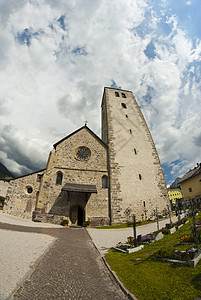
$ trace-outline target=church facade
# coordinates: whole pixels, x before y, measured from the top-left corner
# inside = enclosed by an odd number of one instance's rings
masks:
[[[149,218],[156,209],[161,213],[166,209],[169,203],[166,185],[158,155],[147,125],[132,92],[105,87],[102,100],[102,135],[101,139],[90,129],[85,125],[56,143],[50,153],[47,164],[46,169],[10,180],[4,209],[7,213],[41,222],[59,223],[64,219],[68,219],[70,224],[82,226],[85,221],[90,221],[91,225],[117,224],[129,221],[134,213],[138,220]]]

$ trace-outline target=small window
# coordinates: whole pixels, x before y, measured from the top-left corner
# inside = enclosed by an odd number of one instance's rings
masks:
[[[127,109],[127,107],[125,103],[121,103],[122,107],[122,108]]]
[[[126,113],[126,118],[128,118],[128,115]]]
[[[126,97],[125,93],[122,93],[122,98],[126,98]]]
[[[146,204],[145,201],[143,201],[143,205],[145,208]]]
[[[62,183],[63,176],[62,172],[58,172],[57,174],[56,183],[57,185],[61,185]]]
[[[190,192],[192,192],[192,188],[190,186],[189,191]]]
[[[42,177],[43,175],[42,174],[38,174],[37,177],[37,182],[41,182]]]
[[[132,130],[130,128],[129,132],[130,130],[130,134],[132,134]]]
[[[143,179],[142,178],[141,174],[139,174],[139,180]]]
[[[103,177],[102,175],[102,188],[108,188],[108,178],[105,174]]]
[[[26,189],[27,193],[30,194],[33,192],[33,188],[31,186],[27,186]]]
[[[134,151],[135,155],[137,155],[137,151],[134,147]]]
[[[119,93],[117,92],[115,92],[115,96],[118,97],[119,97]]]

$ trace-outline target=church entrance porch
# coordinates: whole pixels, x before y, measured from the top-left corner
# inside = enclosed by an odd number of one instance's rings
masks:
[[[67,209],[67,213],[71,223],[73,225],[83,226],[85,221],[85,212],[87,203],[91,195],[91,193],[97,193],[96,187],[95,185],[77,184],[76,184],[66,183],[62,189],[62,191],[67,193],[67,204],[68,202]]]
[[[66,183],[62,188],[60,193],[50,210],[46,213],[38,210],[38,209],[34,212],[33,216],[33,220],[38,221],[47,222],[51,223],[51,219],[56,224],[55,219],[58,219],[59,225],[63,219],[67,217],[69,221],[69,225],[83,226],[85,221],[86,215],[86,206],[89,199],[92,193],[97,193],[96,186],[94,185],[78,184]]]
[[[74,225],[83,226],[83,224],[85,220],[85,211],[79,206],[73,206],[70,211],[70,220],[73,226]]]

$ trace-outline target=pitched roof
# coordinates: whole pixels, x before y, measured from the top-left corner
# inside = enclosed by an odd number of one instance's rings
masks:
[[[10,181],[21,178],[31,175],[43,172],[47,169],[45,168],[46,169],[37,170],[39,171],[34,171],[34,172],[23,175],[9,179],[8,181]]]
[[[180,179],[179,183],[183,182],[201,173],[201,163],[196,165],[198,166],[194,168],[195,169],[190,170]]]
[[[85,125],[83,126],[67,136],[62,139],[53,145],[53,146],[56,150],[57,145],[59,144],[73,135],[80,131],[84,129],[84,128],[88,130],[89,133],[93,136],[94,136],[94,138],[98,140],[103,146],[107,148],[107,146],[93,131],[86,126],[88,125]]]
[[[76,184],[70,183],[66,183],[62,188],[63,191],[69,191],[78,192],[93,193],[97,193],[96,185],[82,184]]]

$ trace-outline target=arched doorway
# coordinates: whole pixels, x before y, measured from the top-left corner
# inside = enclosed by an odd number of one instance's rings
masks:
[[[84,210],[83,208],[77,205],[73,206],[72,206],[70,210],[70,220],[73,226],[74,225],[83,226],[84,219],[85,215]]]

